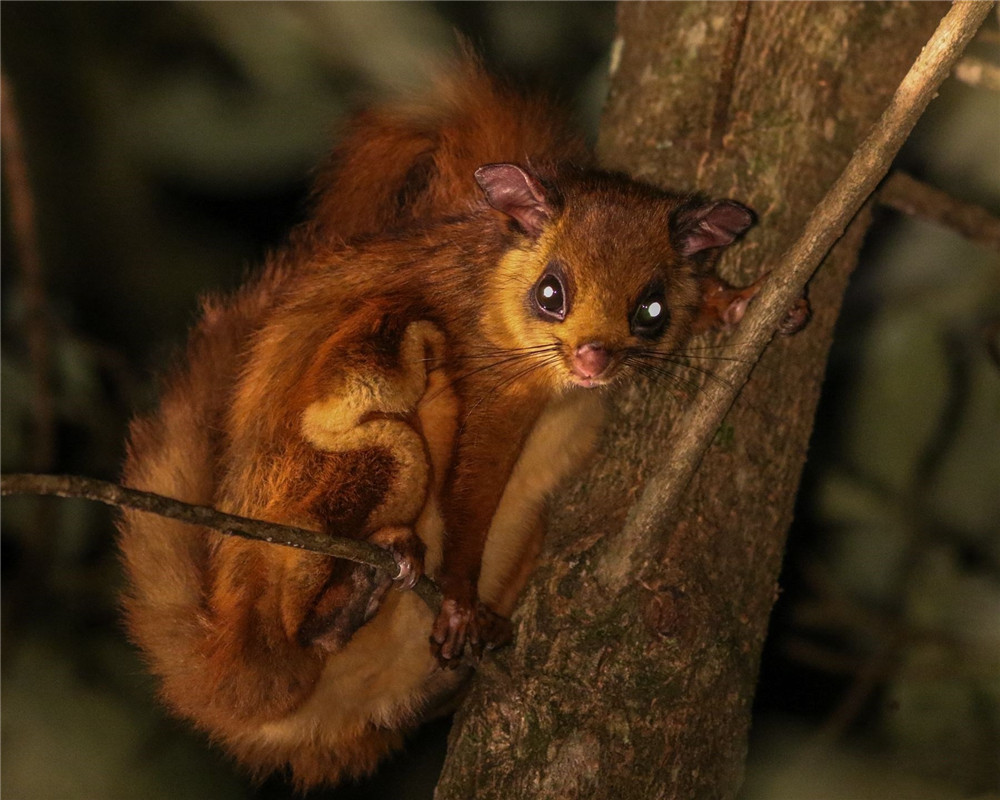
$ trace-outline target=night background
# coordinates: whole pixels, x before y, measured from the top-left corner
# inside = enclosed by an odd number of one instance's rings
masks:
[[[117,480],[128,418],[156,402],[156,376],[181,348],[202,294],[234,289],[305,213],[310,174],[333,143],[338,122],[369,98],[414,85],[453,50],[459,30],[499,69],[572,103],[582,128],[596,135],[615,23],[613,3],[7,3],[0,5],[4,130],[2,299],[2,471],[59,472]],[[970,242],[947,228],[876,205],[875,219],[841,314],[789,545],[755,707],[745,800],[996,797],[1000,786],[1000,265],[996,248]],[[278,777],[256,786],[200,735],[166,716],[116,613],[121,582],[110,510],[83,501],[21,498],[3,500],[2,793],[8,798],[280,798],[292,792]],[[1000,33],[994,12],[966,55],[992,64],[994,85],[948,80],[897,160],[898,169],[1000,216]],[[314,795],[333,798],[430,797],[445,749],[446,721],[430,725],[370,782]],[[41,274],[26,268],[12,214],[8,127],[11,108],[19,125],[34,210]]]

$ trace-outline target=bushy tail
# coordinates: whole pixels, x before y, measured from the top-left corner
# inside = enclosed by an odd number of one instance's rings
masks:
[[[122,483],[193,504],[213,506],[215,500],[220,424],[239,362],[239,354],[286,271],[273,267],[256,283],[254,291],[244,291],[225,305],[207,302],[202,319],[192,335],[184,362],[165,383],[166,388],[155,414],[132,421]],[[210,550],[218,533],[151,514],[125,510],[119,521],[119,544],[128,584],[123,603],[129,633],[145,654],[152,672],[161,679],[161,692],[167,705],[184,716],[204,721],[211,700],[196,679],[205,673],[206,612],[205,605]]]
[[[508,161],[544,172],[554,162],[573,162],[586,166],[590,156],[581,136],[573,133],[565,115],[555,110],[550,99],[523,94],[487,72],[475,56],[466,51],[454,66],[445,71],[422,101],[392,102],[360,114],[349,123],[326,168],[320,174],[315,186],[313,233],[326,240],[348,241],[415,222],[463,214],[482,196],[472,175],[480,165]]]

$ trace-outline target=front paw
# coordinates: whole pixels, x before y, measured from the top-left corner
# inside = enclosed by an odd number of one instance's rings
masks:
[[[397,574],[391,578],[397,589],[408,590],[413,588],[424,572],[425,546],[410,527],[387,527],[377,530],[370,538],[371,542],[387,550],[393,557],[397,566]]]
[[[478,645],[479,637],[478,621],[474,602],[450,598],[446,598],[432,628],[431,641],[432,651],[442,667],[451,668],[457,667],[467,645],[471,648]]]
[[[432,650],[442,667],[453,669],[457,666],[466,652],[476,660],[480,657],[484,648],[493,649],[510,641],[512,628],[509,621],[494,612],[481,602],[446,597],[432,629],[431,642]]]

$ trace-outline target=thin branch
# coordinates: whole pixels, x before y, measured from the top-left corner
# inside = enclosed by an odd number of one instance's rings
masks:
[[[992,3],[963,1],[954,3],[897,89],[888,106],[829,191],[813,211],[800,237],[779,261],[730,343],[748,358],[719,365],[718,379],[705,386],[698,402],[678,419],[670,448],[672,456],[666,467],[650,479],[632,511],[630,526],[653,538],[667,527],[682,494],[689,483],[722,420],[789,309],[801,295],[809,279],[890,168],[891,162],[925,109],[992,7]]]
[[[981,206],[961,201],[944,192],[901,172],[893,172],[880,187],[877,198],[880,203],[906,214],[922,218],[951,229],[973,242],[1000,251],[1000,219]]]
[[[78,476],[58,475],[8,474],[0,476],[0,496],[19,495],[43,495],[87,499],[116,507],[133,509],[212,529],[222,533],[262,542],[312,551],[370,566],[394,574],[397,570],[396,563],[388,552],[368,542],[323,534],[319,532],[223,513],[207,506],[193,505],[157,494],[123,487],[117,484]],[[433,611],[441,605],[441,592],[426,576],[422,576],[413,590]]]

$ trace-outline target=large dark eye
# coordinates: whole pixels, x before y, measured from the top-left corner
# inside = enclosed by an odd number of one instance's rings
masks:
[[[669,318],[669,313],[662,293],[657,292],[648,294],[638,303],[632,316],[631,327],[633,334],[646,338],[653,338],[659,334]]]
[[[537,283],[534,290],[534,301],[544,315],[560,320],[565,319],[566,309],[566,300],[563,284],[555,274],[547,273]]]

